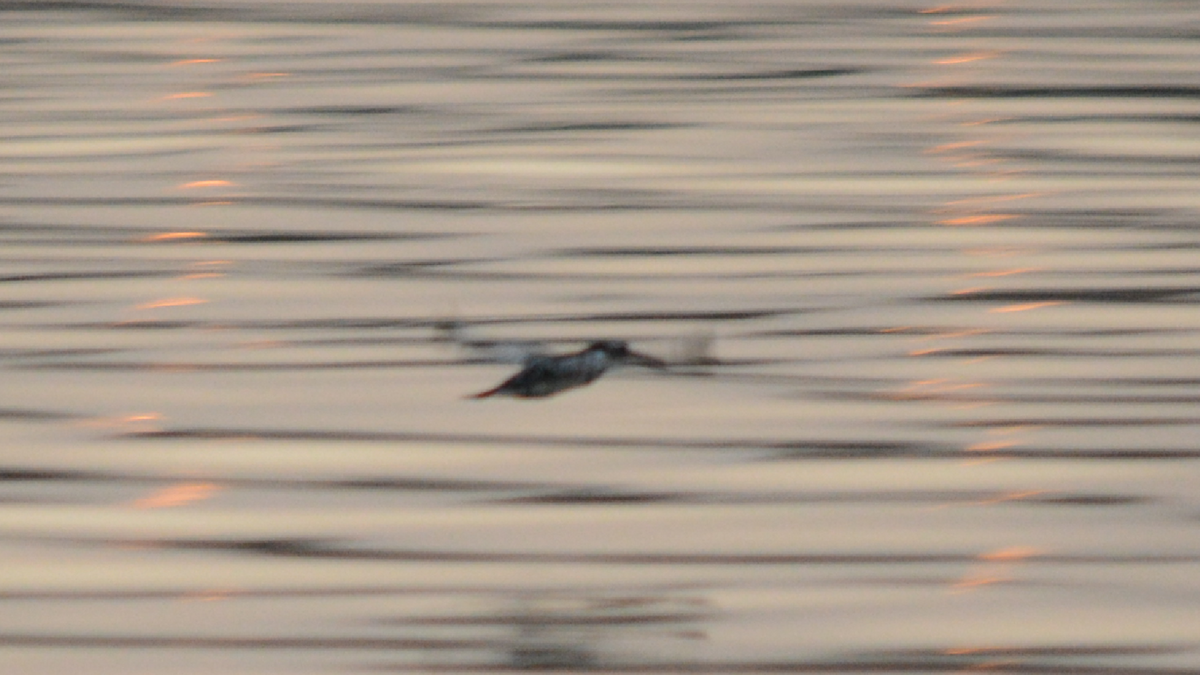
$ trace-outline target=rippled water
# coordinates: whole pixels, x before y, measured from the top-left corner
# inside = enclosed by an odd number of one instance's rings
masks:
[[[531,669],[738,672],[1200,672],[1200,311],[1200,140],[1200,7],[1191,2],[876,2],[842,3],[209,3],[0,3],[0,659],[10,673],[405,672]],[[541,401],[463,400],[514,372],[503,356],[517,340],[560,352],[609,336],[672,362],[667,372],[625,368],[586,388]]]

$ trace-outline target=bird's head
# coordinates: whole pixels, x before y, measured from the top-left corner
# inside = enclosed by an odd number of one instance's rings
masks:
[[[594,342],[589,346],[587,351],[603,353],[615,362],[627,363],[662,369],[666,367],[665,363],[655,358],[630,349],[627,342],[622,340],[605,340]]]

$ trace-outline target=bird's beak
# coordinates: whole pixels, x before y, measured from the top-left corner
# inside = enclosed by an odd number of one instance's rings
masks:
[[[653,368],[663,370],[667,369],[667,364],[661,360],[639,352],[629,350],[626,356],[622,359],[625,363]]]

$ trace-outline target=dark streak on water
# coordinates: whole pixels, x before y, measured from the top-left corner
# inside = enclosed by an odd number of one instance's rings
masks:
[[[487,551],[456,551],[371,549],[355,544],[340,545],[338,541],[282,539],[258,540],[139,540],[108,541],[109,546],[246,553],[259,556],[314,559],[381,560],[404,562],[526,563],[532,564],[690,566],[775,566],[922,565],[969,564],[978,562],[979,555],[971,552],[916,554],[877,552],[856,554],[826,553],[802,553],[678,554],[649,552],[627,553],[554,553]],[[1184,565],[1200,563],[1200,555],[1188,556],[1068,556],[1038,555],[1028,560],[1031,565]]]

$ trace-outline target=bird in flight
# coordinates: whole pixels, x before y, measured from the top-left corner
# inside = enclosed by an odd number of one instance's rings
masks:
[[[541,398],[550,396],[569,389],[586,385],[597,379],[612,366],[618,364],[632,364],[661,369],[666,368],[666,364],[658,359],[631,350],[626,341],[616,340],[595,341],[581,351],[558,356],[534,355],[527,360],[523,369],[496,387],[473,395],[468,398],[479,399],[495,396],[510,396],[520,398]]]

